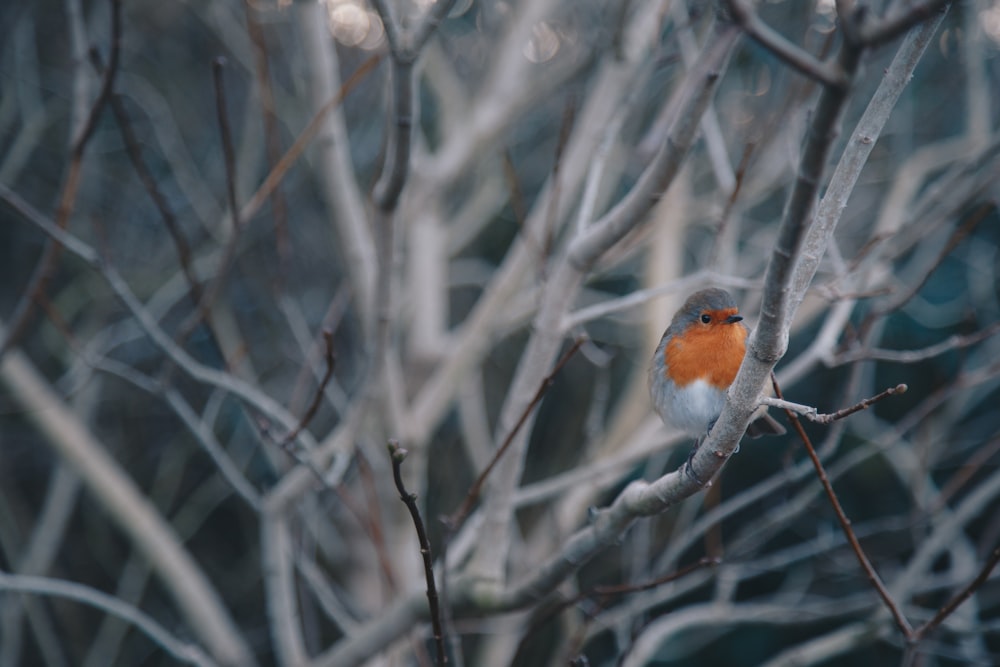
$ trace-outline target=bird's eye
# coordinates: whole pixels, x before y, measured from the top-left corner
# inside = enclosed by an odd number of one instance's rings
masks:
[[[707,324],[711,323],[711,316],[708,314],[702,314],[700,320],[701,318],[702,323]]]

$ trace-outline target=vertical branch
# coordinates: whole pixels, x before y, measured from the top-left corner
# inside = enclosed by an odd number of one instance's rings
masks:
[[[213,86],[216,105],[216,114],[223,154],[227,201],[233,220],[233,229],[234,233],[240,228],[240,220],[236,186],[236,176],[235,153],[228,114],[228,108],[223,77],[223,72],[227,62],[225,57],[219,56],[212,61]]]
[[[238,205],[236,163],[235,152],[229,120],[228,107],[223,78],[223,71],[226,65],[226,59],[220,55],[212,61],[213,88],[216,105],[216,115],[223,155],[227,205],[232,215],[232,227],[230,235],[226,242],[215,278],[203,293],[197,307],[178,329],[177,340],[183,343],[202,321],[211,329],[212,325],[211,313],[213,305],[223,290],[227,277],[235,258],[243,226],[243,219]],[[228,364],[223,348],[219,346],[220,357]]]
[[[378,180],[373,188],[373,200],[377,210],[376,225],[376,257],[379,270],[375,297],[378,310],[377,316],[375,358],[376,367],[383,363],[391,332],[392,304],[392,274],[395,233],[394,217],[409,170],[414,109],[413,85],[414,66],[422,48],[440,20],[450,9],[455,0],[446,0],[435,5],[415,33],[416,38],[410,47],[405,44],[403,35],[387,0],[373,0],[373,4],[385,27],[390,53],[391,115],[388,126],[385,155]]]
[[[108,66],[105,70],[98,95],[78,132],[72,139],[68,172],[59,196],[55,217],[57,226],[64,231],[67,227],[74,207],[80,184],[83,157],[87,146],[94,133],[99,116],[112,94],[114,82],[119,69],[122,25],[121,16],[121,0],[110,0],[111,20]],[[0,357],[17,344],[26,331],[34,312],[34,306],[47,289],[63,247],[54,238],[49,238],[28,284],[13,311],[8,329],[0,344]]]
[[[318,109],[313,119],[272,172],[290,165],[290,157],[299,155],[314,136],[318,139],[313,150],[317,156],[317,172],[331,225],[341,245],[353,298],[365,338],[370,340],[374,335],[376,299],[375,292],[377,270],[372,225],[351,162],[351,145],[343,115],[338,107],[348,93],[366,76],[373,71],[383,56],[378,52],[368,59],[341,85],[337,55],[327,24],[325,4],[317,2],[295,3],[298,28],[302,37],[309,91],[313,107]],[[278,183],[270,174],[264,184]],[[251,202],[263,202],[255,194]]]
[[[741,370],[730,389],[730,397],[718,422],[721,427],[719,442],[727,443],[724,448],[704,447],[697,455],[705,467],[716,470],[733,451],[754,408],[767,376],[786,351],[791,320],[817,268],[868,153],[924,49],[940,20],[928,22],[903,44],[859,125],[863,130],[845,153],[827,192],[821,214],[814,219],[813,212],[831,147],[838,134],[841,117],[866,46],[849,36],[856,34],[866,14],[863,7],[843,15],[845,37],[837,61],[840,72],[836,79],[843,84],[825,83],[807,132],[806,145],[800,160],[797,177],[783,214],[778,237],[766,274],[759,322],[749,340],[748,351]],[[738,404],[738,419],[733,419],[734,404]],[[722,461],[713,455],[717,450],[722,456]]]
[[[307,655],[299,609],[295,593],[296,587],[292,559],[292,541],[286,513],[274,511],[267,503],[261,517],[261,550],[263,581],[267,594],[266,599],[270,630],[277,655],[278,664],[288,667],[306,664]]]
[[[163,222],[173,241],[181,268],[189,287],[189,293],[193,306],[197,308],[202,299],[202,286],[198,281],[192,263],[190,246],[182,231],[168,200],[157,184],[152,172],[143,158],[139,140],[136,136],[123,101],[118,94],[111,96],[111,108],[114,114],[129,158],[136,173],[158,211]]]
[[[775,249],[767,269],[758,332],[772,334],[754,336],[750,346],[756,358],[772,365],[784,354],[787,343],[787,334],[779,334],[790,320],[793,307],[789,287],[793,271],[812,217],[812,213],[831,147],[839,132],[839,124],[860,59],[862,50],[848,42],[841,47],[838,63],[846,84],[824,86],[808,130],[805,148],[801,157],[797,176],[783,214]]]
[[[258,91],[260,95],[266,154],[269,169],[273,169],[280,159],[282,154],[277,122],[266,35],[256,16],[250,0],[245,0],[244,7],[248,33],[254,48],[255,64]],[[283,191],[278,186],[271,195],[272,213],[274,218],[276,249],[279,260],[278,283],[283,284],[291,259],[291,251],[288,226],[287,205]]]
[[[433,569],[433,558],[427,533],[416,502],[416,496],[406,490],[401,474],[401,466],[407,455],[407,451],[399,446],[397,442],[390,440],[388,444],[388,449],[392,462],[393,476],[396,487],[411,516],[417,535],[423,562],[426,584],[426,593],[428,600],[434,636],[437,658],[436,665],[443,665],[447,663],[447,655],[445,650],[441,616]]]

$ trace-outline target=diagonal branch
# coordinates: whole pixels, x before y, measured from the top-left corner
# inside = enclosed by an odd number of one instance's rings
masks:
[[[752,39],[795,70],[827,86],[841,88],[847,86],[847,81],[843,73],[828,63],[819,60],[805,50],[789,41],[769,26],[757,13],[747,0],[727,0],[727,4],[733,18]]]
[[[325,370],[311,402],[303,416],[295,428],[282,438],[278,445],[283,449],[287,448],[309,424],[318,410],[327,386],[332,378],[335,367],[335,357],[333,349],[333,333],[325,329],[322,333],[325,347]]]
[[[112,95],[114,82],[119,71],[122,24],[121,0],[111,0],[111,25],[109,63],[103,74],[100,90],[78,134],[72,140],[68,171],[60,193],[55,216],[57,226],[61,229],[67,229],[79,189],[84,154],[88,144],[94,133],[99,116]],[[40,301],[40,296],[47,288],[62,250],[58,240],[50,237],[26,287],[11,316],[8,330],[0,343],[0,358],[17,343],[26,331],[33,315],[36,302]]]
[[[514,427],[508,434],[490,461],[477,478],[468,491],[462,503],[454,513],[443,520],[452,533],[458,530],[468,516],[480,495],[488,477],[510,446],[546,393],[553,383],[556,376],[587,340],[582,337],[577,339],[571,347],[556,364],[551,373],[544,378],[532,399],[525,408]]]
[[[804,444],[807,452],[817,472],[818,477],[832,506],[843,531],[863,570],[890,612],[905,638],[910,639],[913,634],[913,629],[875,570],[863,549],[842,507],[815,449],[795,413],[786,409],[786,414],[797,434]],[[777,382],[772,376],[772,382],[776,397],[780,399],[782,395]]]
[[[992,552],[976,577],[940,609],[935,616],[916,629],[913,633],[912,640],[919,641],[939,625],[973,594],[976,590],[986,582],[994,568],[1000,563],[1000,547]]]

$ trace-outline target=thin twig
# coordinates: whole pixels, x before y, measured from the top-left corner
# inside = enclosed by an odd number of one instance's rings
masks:
[[[298,159],[321,128],[327,115],[339,106],[350,92],[375,68],[383,57],[383,53],[376,53],[363,62],[341,86],[336,95],[323,105],[315,114],[293,143],[267,175],[264,180],[242,208],[239,218],[246,220],[252,217],[277,188],[288,171]]]
[[[170,360],[196,381],[222,389],[238,397],[262,413],[270,416],[287,428],[294,428],[295,418],[268,395],[255,386],[228,373],[204,365],[194,359],[171,339],[159,324],[154,316],[141,302],[112,264],[105,263],[95,249],[74,235],[64,230],[4,185],[0,183],[0,200],[16,211],[27,221],[38,227],[99,273],[121,302],[131,314],[139,327],[162,352]],[[302,432],[299,439],[310,448],[315,446],[315,439],[307,432]]]
[[[325,346],[325,357],[326,370],[313,397],[312,401],[297,426],[284,437],[278,444],[282,449],[286,449],[309,424],[314,417],[321,403],[325,390],[333,375],[336,363],[333,347],[333,333],[329,330],[323,330],[322,334]]]
[[[716,265],[720,243],[723,233],[730,221],[742,188],[744,180],[754,152],[756,145],[751,142],[745,145],[740,161],[734,176],[734,184],[712,236],[714,240],[710,249],[710,257],[706,264],[710,266]]]
[[[974,593],[989,577],[992,571],[1000,561],[1000,547],[997,547],[991,554],[977,576],[961,591],[957,594],[936,613],[934,617],[916,629],[910,641],[918,642],[939,625]]]
[[[565,99],[551,175],[551,194],[547,201],[546,214],[545,234],[542,240],[542,255],[539,259],[540,263],[544,263],[547,257],[551,254],[554,231],[558,217],[559,201],[561,190],[561,171],[563,156],[575,123],[576,115],[576,101],[574,95],[570,94]]]
[[[865,409],[891,395],[904,393],[909,389],[907,385],[902,383],[887,389],[872,397],[863,400],[852,406],[837,411],[829,415],[820,415],[821,418],[816,420],[820,423],[829,423],[845,417]]]
[[[586,341],[586,337],[579,337],[558,362],[549,375],[544,378],[531,401],[527,405],[515,425],[508,434],[490,461],[470,488],[463,502],[453,514],[442,518],[445,529],[441,547],[442,573],[442,597],[444,601],[444,623],[451,628],[451,609],[449,603],[449,581],[447,567],[447,552],[450,542],[472,510],[490,473],[511,445],[514,439],[553,382],[555,376]],[[455,643],[459,649],[460,645],[456,639]]]
[[[931,276],[958,245],[964,239],[975,230],[977,226],[996,210],[996,205],[991,202],[986,202],[977,207],[965,222],[954,230],[945,244],[932,263],[923,274],[919,281],[909,286],[908,290],[893,297],[889,303],[874,309],[859,327],[864,332],[875,319],[896,311],[917,295],[927,283]]]
[[[483,470],[468,491],[464,500],[457,510],[451,515],[445,518],[444,522],[452,533],[458,529],[471,511],[478,498],[489,475],[510,446],[513,440],[553,383],[555,377],[587,339],[581,337],[576,339],[574,343],[557,363],[549,375],[544,378],[532,399],[526,406],[521,415],[496,452],[491,460]]]
[[[905,384],[899,384],[894,387],[889,388],[872,397],[864,399],[855,404],[832,413],[819,413],[815,407],[791,402],[781,398],[763,397],[759,400],[762,404],[803,415],[812,422],[823,424],[828,424],[865,409],[878,402],[892,395],[905,393],[909,387]]]
[[[705,567],[721,564],[721,559],[710,557],[702,557],[698,561],[662,576],[639,584],[627,584],[598,586],[561,601],[556,604],[544,614],[539,617],[525,633],[521,640],[522,645],[538,631],[550,620],[568,608],[577,605],[586,600],[597,598],[598,609],[588,613],[588,620],[594,620],[604,608],[607,598],[618,595],[622,595],[650,590],[672,582]],[[579,652],[580,646],[573,646],[568,652],[573,655]],[[581,627],[581,641],[584,634]]]
[[[591,597],[600,596],[600,597],[646,591],[674,581],[704,567],[715,566],[721,564],[721,559],[716,557],[702,557],[697,561],[675,571],[652,580],[636,584],[630,584],[595,586],[591,591],[578,596],[578,600]]]
[[[163,222],[173,241],[181,268],[189,287],[189,292],[192,302],[196,307],[202,298],[202,286],[198,281],[192,265],[191,250],[165,194],[161,190],[143,156],[138,138],[135,133],[123,101],[120,95],[116,94],[110,98],[111,107],[116,119],[128,156],[139,179],[160,215]]]
[[[987,461],[1000,451],[1000,435],[996,435],[988,442],[976,448],[972,456],[962,464],[960,468],[942,485],[928,512],[929,515],[937,515],[948,503],[951,498],[973,477],[982,470]]]
[[[438,597],[434,578],[432,553],[428,537],[416,501],[416,495],[407,492],[401,476],[401,466],[408,452],[399,446],[398,442],[391,440],[387,444],[392,463],[394,481],[397,489],[413,520],[420,546],[420,551],[423,559],[427,590],[427,594],[437,655],[437,665],[443,665],[447,663]]]
[[[248,35],[254,48],[255,71],[260,98],[268,169],[273,168],[281,158],[281,145],[276,116],[267,42],[263,27],[257,19],[253,3],[247,0],[244,5]],[[275,242],[279,263],[278,282],[282,286],[292,258],[288,227],[287,203],[284,194],[280,188],[276,188],[271,197],[272,213],[274,218]]]
[[[355,519],[372,543],[386,584],[391,593],[396,594],[398,587],[385,544],[384,533],[378,519],[381,513],[378,506],[377,494],[369,492],[372,478],[370,466],[359,448],[357,460],[360,478],[365,489],[365,503],[358,503],[343,484],[334,484],[312,460],[306,450],[276,439],[270,421],[261,415],[255,415],[254,422],[261,439],[279,447],[299,464],[311,472],[319,483],[322,490],[333,492],[341,503]]]
[[[358,447],[355,451],[355,459],[358,471],[358,476],[363,490],[368,518],[366,529],[369,534],[389,590],[394,593],[398,592],[397,576],[393,568],[392,560],[387,548],[382,522],[382,515],[380,496],[378,492],[375,476],[364,452],[364,448]]]
[[[226,183],[226,190],[227,200],[233,219],[233,229],[234,233],[240,229],[240,214],[237,204],[235,150],[228,115],[228,106],[223,77],[223,71],[227,63],[226,58],[221,56],[214,59],[212,63],[213,86],[216,104],[216,112],[222,148]]]
[[[787,416],[806,448],[808,454],[817,472],[818,477],[834,510],[843,531],[866,575],[889,610],[902,633],[908,639],[914,635],[912,627],[887,589],[864,552],[847,516],[840,504],[817,453],[796,414],[791,410],[785,410]],[[775,394],[778,398],[782,398],[782,392],[772,371],[771,379]]]
[[[953,335],[941,342],[927,347],[915,350],[895,350],[876,348],[852,351],[836,356],[832,361],[832,365],[839,365],[861,360],[882,361],[900,363],[914,363],[938,356],[949,351],[971,346],[989,338],[1000,332],[1000,322],[996,322],[980,331],[965,335]]]
[[[212,61],[212,69],[217,119],[222,147],[226,186],[226,199],[232,218],[232,232],[225,245],[216,276],[200,300],[197,309],[180,325],[177,337],[178,341],[184,342],[202,321],[210,324],[211,319],[210,315],[213,305],[224,288],[225,282],[234,260],[244,221],[239,208],[236,186],[237,181],[235,151],[228,115],[228,107],[223,78],[223,70],[226,64],[226,58],[219,56]]]
[[[122,25],[121,16],[121,0],[111,0],[111,25],[108,67],[104,72],[99,92],[78,134],[72,141],[68,171],[60,193],[55,214],[56,225],[62,230],[67,229],[79,189],[83,159],[86,148],[94,133],[99,116],[112,94],[114,82],[119,69]],[[33,272],[29,283],[23,292],[10,317],[6,335],[0,344],[0,357],[17,344],[26,331],[34,312],[34,308],[51,279],[63,247],[56,238],[49,238]]]

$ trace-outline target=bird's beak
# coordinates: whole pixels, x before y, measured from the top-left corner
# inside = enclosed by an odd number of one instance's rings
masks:
[[[731,324],[739,322],[743,320],[743,317],[740,315],[733,315],[726,318],[725,322]]]

